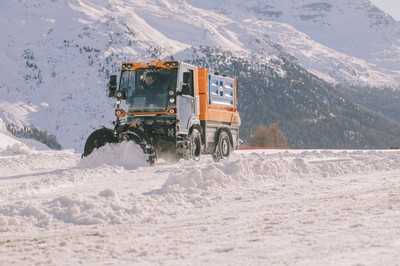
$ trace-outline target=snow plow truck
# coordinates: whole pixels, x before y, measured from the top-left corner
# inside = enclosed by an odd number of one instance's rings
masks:
[[[108,96],[116,99],[114,129],[103,127],[93,132],[87,139],[82,157],[86,157],[96,149],[108,143],[121,143],[125,141],[133,141],[140,146],[148,162],[152,164],[159,158],[165,156],[166,158],[199,160],[202,154],[211,154],[216,161],[229,157],[232,151],[239,148],[239,136],[240,118],[238,110],[238,83],[236,79],[210,72],[207,68],[197,67],[183,62],[169,61],[154,61],[143,63],[126,63],[122,64],[120,76],[111,75],[108,86]]]

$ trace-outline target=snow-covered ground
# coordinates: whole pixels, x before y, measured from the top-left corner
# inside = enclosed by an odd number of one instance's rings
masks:
[[[375,265],[396,265],[400,260],[400,151],[335,151],[321,150],[299,151],[249,151],[237,153],[228,161],[217,163],[206,157],[199,162],[183,161],[173,164],[160,162],[154,167],[147,167],[138,155],[136,146],[106,146],[102,152],[84,160],[77,154],[67,151],[35,151],[31,149],[24,152],[0,153],[0,265],[155,265]]]

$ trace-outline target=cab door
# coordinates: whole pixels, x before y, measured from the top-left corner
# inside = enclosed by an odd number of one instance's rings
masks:
[[[196,108],[195,77],[195,68],[188,64],[182,63],[179,69],[179,74],[177,96],[177,119],[179,120],[178,125],[178,134],[188,134],[191,126],[193,124],[193,120],[196,116]]]

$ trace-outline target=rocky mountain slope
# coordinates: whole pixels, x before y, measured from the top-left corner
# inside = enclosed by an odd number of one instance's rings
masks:
[[[234,56],[228,52],[224,53],[206,49],[201,51],[201,56],[194,59],[195,63],[217,69],[222,73],[239,77],[239,105],[243,123],[242,132],[244,140],[251,135],[256,126],[270,124],[275,121],[279,123],[284,132],[288,137],[290,146],[300,148],[377,148],[400,147],[400,121],[391,117],[398,109],[393,109],[394,103],[399,101],[399,97],[393,97],[391,106],[386,109],[383,104],[380,110],[375,107],[389,96],[394,96],[395,92],[377,97],[378,92],[388,91],[386,90],[359,88],[355,91],[364,97],[357,97],[352,88],[346,89],[332,86],[285,57],[273,60],[264,65],[258,65]],[[373,105],[374,95],[379,101],[377,105]]]

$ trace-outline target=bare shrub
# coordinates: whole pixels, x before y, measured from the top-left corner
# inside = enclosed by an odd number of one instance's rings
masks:
[[[278,123],[276,122],[275,122],[268,126],[257,126],[250,138],[249,143],[250,145],[254,147],[267,148],[288,148],[288,141],[286,137],[281,130]]]

